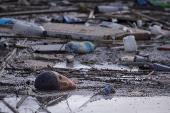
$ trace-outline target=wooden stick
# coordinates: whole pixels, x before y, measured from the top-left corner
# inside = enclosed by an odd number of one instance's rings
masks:
[[[86,21],[85,25],[88,25],[89,21],[89,19],[91,19],[92,18],[94,14],[94,10],[91,10],[87,21]]]
[[[18,35],[12,36],[4,35],[0,35],[0,37],[14,38],[31,38],[36,39],[34,38],[41,39],[55,39],[57,38],[49,37],[44,37],[32,36],[28,36]]]
[[[78,12],[79,10],[79,8],[69,8],[69,9],[55,10],[57,9],[51,10],[44,10],[30,11],[26,11],[16,12],[4,13],[0,13],[1,18],[3,16],[10,16],[23,15],[37,14],[42,14],[49,13],[47,14],[52,13],[56,13],[69,12],[74,12],[74,11]]]
[[[30,9],[49,9],[51,7],[47,6],[8,6],[8,8],[17,8]]]
[[[27,45],[24,45],[16,44],[15,46],[18,48],[27,48],[31,46]]]
[[[17,110],[20,106],[28,96],[29,95],[24,95],[17,104],[16,106]]]
[[[39,55],[35,56],[35,59],[40,60],[42,59],[47,60],[62,60],[62,58],[50,56],[46,56]]]
[[[142,14],[139,12],[132,11],[132,13],[138,16],[146,18],[153,21],[160,22],[169,26],[170,26],[170,23],[169,22],[165,22],[161,20],[157,19],[154,18],[146,15]]]
[[[15,48],[12,52],[12,53],[1,65],[0,70],[2,70],[6,65],[9,61],[15,54],[17,50],[17,48]]]
[[[146,79],[155,72],[153,71],[149,73],[145,78]]]
[[[4,100],[2,100],[3,103],[15,113],[19,113],[15,108],[10,105]]]
[[[0,76],[3,76],[3,74],[5,71],[3,68],[0,72]]]

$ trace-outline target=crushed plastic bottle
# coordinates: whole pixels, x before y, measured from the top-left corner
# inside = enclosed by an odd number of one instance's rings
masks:
[[[111,93],[115,93],[115,90],[109,85],[107,86],[101,91],[101,95],[107,95]]]
[[[82,42],[68,42],[65,46],[65,50],[70,53],[80,53],[78,54],[90,53],[95,49],[95,45],[88,41],[84,41]]]
[[[150,60],[148,58],[140,56],[133,56],[135,57],[129,56],[124,56],[126,57],[122,57],[118,60],[125,62],[148,62]]]
[[[156,63],[152,63],[154,64],[150,64],[150,68],[154,69],[152,70],[161,71],[170,71],[170,67],[165,65],[163,65]]]
[[[86,19],[76,18],[64,15],[60,15],[60,16],[56,18],[52,18],[51,21],[51,22],[58,23],[69,23],[67,24],[74,23],[84,23],[88,20]]]
[[[117,29],[121,29],[125,31],[127,31],[128,28],[126,26],[122,25],[112,22],[101,21],[103,22],[100,24],[100,26],[105,27],[107,27]]]
[[[13,28],[13,33],[16,34],[24,35],[33,36],[42,36],[46,34],[46,33],[43,27],[41,26],[39,26],[35,24],[28,22],[20,21],[18,22],[17,22],[14,24],[12,30]]]

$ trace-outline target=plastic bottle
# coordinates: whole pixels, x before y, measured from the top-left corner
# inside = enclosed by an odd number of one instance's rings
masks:
[[[163,65],[156,63],[152,63],[154,64],[150,64],[150,68],[151,68],[157,71],[170,71],[170,67],[168,66]]]
[[[135,38],[133,35],[129,35],[131,36],[127,36],[123,38],[124,48],[125,46],[125,51],[130,52],[137,51],[137,48]]]
[[[51,19],[51,22],[58,23],[84,23],[88,20],[86,19],[76,18],[64,15],[60,15],[59,17]]]
[[[125,62],[148,62],[150,60],[148,58],[140,56],[133,56],[135,57],[129,56],[124,56],[126,57],[122,57],[118,60]]]
[[[114,12],[121,11],[128,10],[130,9],[126,6],[96,6],[95,9],[94,13],[96,14],[97,13],[101,13]]]
[[[150,68],[150,63],[146,62],[124,62],[120,65],[127,66],[131,66],[129,65],[136,66],[143,68]]]
[[[161,7],[159,6],[166,7],[170,7],[170,3],[167,1],[151,1],[150,3],[154,5],[154,6],[158,6]]]
[[[85,41],[81,42],[68,42],[65,46],[65,50],[70,53],[80,53],[81,54],[86,53],[90,53],[95,49],[95,45],[88,41]]]
[[[43,27],[41,26],[39,26],[35,24],[28,22],[17,22],[13,25],[13,29],[12,27],[14,33],[17,34],[25,35],[32,36],[42,36],[46,34],[46,32],[45,32]]]

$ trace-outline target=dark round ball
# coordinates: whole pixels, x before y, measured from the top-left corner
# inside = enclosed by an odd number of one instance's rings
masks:
[[[57,77],[55,73],[50,71],[44,71],[46,72],[42,72],[41,75],[40,73],[36,79],[34,84],[35,88],[39,89],[40,90],[54,90],[59,89],[58,81]]]

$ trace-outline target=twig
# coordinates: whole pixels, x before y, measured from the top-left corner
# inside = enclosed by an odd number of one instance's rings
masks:
[[[55,10],[57,9],[51,10],[43,10],[29,11],[16,12],[4,13],[0,13],[0,16],[10,16],[23,15],[37,14],[41,14],[50,13],[59,13],[66,12],[79,11],[79,8],[69,8],[70,9]]]
[[[62,48],[65,44],[66,43],[64,43],[59,50],[59,52],[60,52]]]
[[[37,49],[27,54],[31,54],[35,52],[41,48],[37,48]]]
[[[94,10],[91,10],[87,21],[86,21],[85,25],[88,25],[90,19],[93,18],[94,12]]]
[[[15,108],[10,105],[4,100],[2,100],[3,103],[15,113],[19,113]]]
[[[21,107],[20,106],[28,96],[29,95],[24,95],[17,104],[16,107],[17,108]]]
[[[2,64],[0,68],[1,72],[2,70],[13,57],[16,53],[17,52],[17,48],[15,48],[12,53]],[[26,43],[27,39],[27,38],[23,41],[22,45],[24,45]]]
[[[149,73],[145,78],[146,79],[155,72],[153,71]]]
[[[35,59],[40,60],[40,59],[49,60],[62,60],[62,58],[50,56],[46,56],[39,55],[35,56]]]
[[[6,65],[12,57],[16,54],[17,50],[17,48],[15,48],[12,52],[12,53],[2,64],[0,68],[2,70]]]

